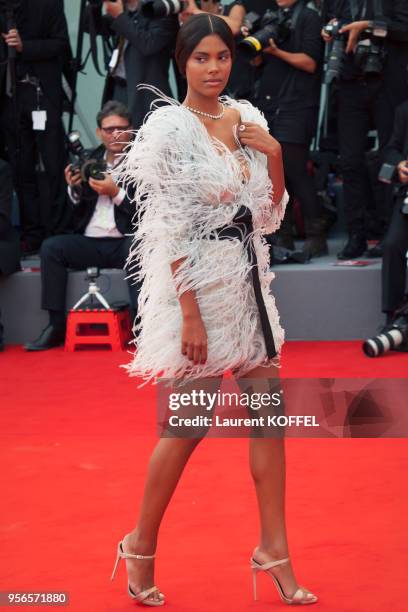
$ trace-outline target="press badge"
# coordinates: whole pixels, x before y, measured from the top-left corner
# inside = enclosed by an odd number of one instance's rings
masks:
[[[32,113],[33,126],[33,130],[38,131],[44,131],[46,126],[47,116],[47,114],[45,110],[33,110]]]
[[[111,70],[115,69],[118,63],[119,57],[119,50],[117,47],[113,52],[109,63],[109,67]]]

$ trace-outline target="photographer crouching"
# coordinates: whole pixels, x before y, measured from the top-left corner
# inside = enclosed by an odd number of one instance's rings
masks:
[[[327,25],[322,31],[323,40],[334,44],[329,65],[330,79],[337,78],[338,88],[338,129],[340,162],[343,178],[343,186],[346,220],[348,228],[348,241],[338,255],[338,259],[351,259],[361,257],[367,248],[367,228],[365,215],[368,207],[369,191],[365,158],[368,132],[374,123],[378,136],[380,157],[391,135],[395,108],[408,97],[408,89],[405,77],[405,67],[408,61],[408,3],[404,0],[327,0],[325,4]],[[390,211],[384,210],[382,220],[385,225]],[[382,199],[386,201],[385,192]]]
[[[408,100],[398,107],[395,116],[393,133],[385,151],[385,160],[390,166],[395,166],[394,179],[398,185],[390,224],[384,240],[382,270],[382,309],[387,317],[387,323],[392,322],[396,311],[403,305],[406,285],[406,278],[407,266],[406,255],[408,248]]]
[[[24,347],[28,351],[46,350],[64,343],[66,320],[66,291],[68,268],[82,270],[89,267],[106,268],[124,268],[132,239],[126,235],[132,232],[132,218],[135,211],[124,189],[116,183],[111,173],[131,139],[131,125],[130,116],[125,106],[118,102],[112,101],[105,104],[97,116],[97,126],[96,134],[103,144],[92,153],[93,161],[84,162],[81,169],[69,165],[65,168],[65,175],[69,197],[73,207],[73,218],[75,233],[71,235],[59,235],[47,239],[42,243],[41,251],[42,308],[49,312],[49,323],[37,339]],[[136,312],[139,286],[128,281],[132,309]],[[103,160],[108,171],[102,172],[98,167]]]
[[[289,193],[300,201],[305,222],[306,241],[302,250],[308,258],[325,254],[328,250],[326,239],[326,224],[322,218],[322,210],[313,177],[308,173],[309,148],[316,131],[320,94],[320,80],[323,57],[323,45],[320,37],[321,21],[317,11],[306,6],[305,0],[257,0],[239,0],[229,13],[232,19],[241,18],[243,39],[238,45],[238,53],[245,56],[258,66],[257,80],[251,101],[264,112],[272,135],[281,142],[285,174]],[[280,247],[295,248],[287,214],[278,234]]]
[[[364,353],[369,357],[378,357],[391,350],[408,352],[408,297],[405,293],[407,268],[406,256],[408,248],[408,100],[398,107],[395,116],[393,133],[384,153],[385,162],[379,175],[380,180],[394,185],[394,203],[391,221],[384,239],[383,246],[382,279],[382,309],[386,316],[385,325],[377,336],[367,339],[362,346]]]

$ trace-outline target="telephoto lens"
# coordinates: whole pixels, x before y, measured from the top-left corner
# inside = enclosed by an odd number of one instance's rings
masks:
[[[168,16],[174,14],[178,14],[184,10],[184,4],[183,0],[143,0],[141,7],[141,11],[143,15],[147,18],[151,19],[155,19]]]
[[[369,357],[377,357],[382,355],[391,350],[397,350],[405,347],[401,346],[408,344],[408,316],[401,316],[392,321],[394,322],[383,329],[382,333],[365,341],[362,347],[364,353]]]
[[[262,27],[257,31],[246,37],[238,43],[238,47],[248,59],[252,59],[266,48],[269,47],[269,39],[273,39],[276,45],[280,45],[289,37],[291,27],[290,18],[290,14],[286,12],[282,16],[275,12],[269,10],[264,15],[260,23]]]

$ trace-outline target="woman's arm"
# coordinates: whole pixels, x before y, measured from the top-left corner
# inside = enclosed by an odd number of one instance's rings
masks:
[[[268,173],[272,183],[274,191],[274,204],[279,205],[285,192],[285,183],[281,147],[280,143],[268,133],[268,131],[255,122],[242,122],[238,130],[240,142],[266,155],[268,162]]]
[[[180,295],[178,291],[178,286],[176,285],[178,295],[183,319],[182,337],[181,350],[182,354],[187,356],[195,364],[204,364],[207,359],[207,336],[205,328],[198,303],[196,299],[196,294],[194,290],[187,290]],[[176,283],[177,283],[177,270],[186,258],[182,258],[170,263],[171,270]]]
[[[274,139],[277,146],[274,146],[267,155],[268,161],[268,173],[274,188],[274,203],[278,205],[281,201],[285,192],[285,181],[281,147],[282,146]]]

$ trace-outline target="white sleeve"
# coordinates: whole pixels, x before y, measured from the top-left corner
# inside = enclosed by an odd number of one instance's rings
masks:
[[[71,201],[74,205],[77,205],[80,201],[80,197],[78,193],[70,186],[68,186],[67,189],[69,197]]]

